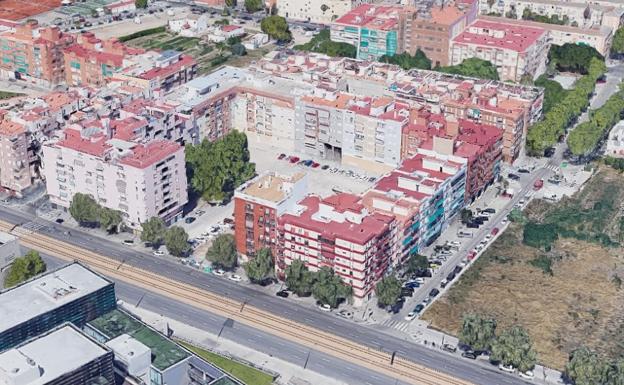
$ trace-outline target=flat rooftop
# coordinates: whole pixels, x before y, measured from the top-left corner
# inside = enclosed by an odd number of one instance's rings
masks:
[[[0,384],[9,384],[15,382],[24,385],[42,385],[47,384],[63,375],[67,374],[96,359],[107,354],[110,350],[87,337],[70,324],[66,324],[48,333],[29,340],[18,346],[0,354]],[[106,378],[102,378],[101,384],[107,384]]]
[[[305,173],[297,173],[289,176],[276,174],[277,173],[266,173],[253,180],[239,191],[245,195],[277,203],[285,199],[292,191],[294,185],[305,177]]]
[[[16,240],[17,238],[14,236],[8,233],[4,232],[0,232],[0,246],[4,245],[4,244],[12,242]]]
[[[89,322],[88,325],[95,329],[105,336],[109,341],[125,334],[135,339],[147,347],[151,349],[152,357],[152,366],[161,371],[165,370],[190,356],[188,352],[161,334],[124,312],[119,310],[113,310]]]
[[[73,263],[35,278],[13,288],[0,292],[0,333],[4,332],[33,318],[69,303],[94,292],[113,283],[77,263]]]

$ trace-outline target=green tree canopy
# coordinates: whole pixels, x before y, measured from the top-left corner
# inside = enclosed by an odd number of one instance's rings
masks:
[[[334,273],[332,269],[328,267],[323,267],[315,274],[316,280],[312,288],[312,294],[316,300],[323,304],[329,304],[333,309],[337,307],[341,300],[348,299],[351,295],[352,290],[350,286],[345,285],[340,277]]]
[[[529,246],[546,250],[548,251],[554,242],[558,239],[559,235],[558,230],[556,225],[550,223],[542,224],[530,221],[524,225],[523,236],[523,243]]]
[[[401,290],[401,283],[396,277],[392,276],[386,276],[377,283],[375,287],[375,293],[377,297],[379,306],[383,307],[394,304],[400,296]]]
[[[245,0],[244,3],[245,8],[247,12],[253,13],[261,10],[264,8],[264,4],[263,0]]]
[[[38,252],[31,250],[22,257],[19,257],[14,260],[9,269],[4,281],[4,287],[6,288],[14,286],[31,278],[46,271],[46,264],[41,258]]]
[[[80,193],[76,193],[71,201],[69,209],[70,214],[80,225],[98,223],[99,219],[99,206],[95,200],[89,195]]]
[[[407,272],[410,274],[416,273],[425,270],[429,267],[429,262],[427,257],[423,255],[417,254],[412,254],[409,258],[407,265]]]
[[[261,248],[254,257],[251,257],[250,261],[244,264],[245,272],[252,283],[262,283],[273,276],[274,268],[274,262],[271,250],[268,248]]]
[[[552,108],[563,100],[566,96],[568,91],[562,87],[560,83],[556,81],[548,79],[547,75],[542,75],[535,81],[534,85],[544,88],[543,113],[545,114],[549,112]]]
[[[435,69],[437,71],[452,74],[485,79],[499,80],[497,69],[491,62],[477,58],[468,58],[458,65],[443,67],[439,67]]]
[[[564,373],[575,385],[588,385],[605,384],[605,381],[607,366],[603,360],[594,352],[585,347],[582,347],[572,352],[569,361],[566,365]]]
[[[405,70],[414,69],[412,68],[430,70],[431,68],[431,60],[426,57],[425,53],[418,48],[416,52],[413,56],[406,52],[396,55],[390,56],[384,55],[378,59],[380,62],[398,65]]]
[[[148,0],[135,0],[135,4],[136,8],[143,8],[143,9],[147,8],[148,4]]]
[[[286,19],[280,16],[269,16],[262,19],[261,24],[261,28],[262,32],[266,33],[269,37],[275,39],[279,41],[288,42],[292,40],[292,35],[289,29]]]
[[[460,213],[461,222],[464,224],[466,224],[473,220],[473,215],[472,210],[464,208],[466,209],[462,209]]]
[[[536,361],[536,354],[532,346],[530,338],[525,330],[519,326],[514,326],[509,329],[503,331],[494,341],[492,345],[492,352],[491,357],[493,361],[498,361],[507,366],[510,365],[522,372],[525,372],[534,368]]]
[[[341,42],[335,42],[330,39],[330,29],[323,29],[308,42],[304,44],[294,46],[293,49],[302,51],[322,53],[332,57],[346,57],[355,58],[357,54],[357,50],[356,47],[350,44]]]
[[[230,24],[229,19],[223,18],[224,19],[216,20],[214,23],[214,25],[228,25]]]
[[[104,207],[100,207],[98,214],[98,220],[101,228],[108,232],[116,231],[118,227],[123,221],[122,213],[119,211]]]
[[[191,186],[196,191],[207,201],[221,201],[229,198],[237,187],[255,175],[255,164],[250,162],[247,138],[245,134],[238,131],[232,131],[220,139],[213,142],[204,139],[198,146],[187,145],[185,149],[187,163],[192,173]]]
[[[221,234],[215,238],[210,248],[207,250],[206,257],[216,267],[230,270],[236,267],[238,257],[236,249],[234,236],[230,234]]]
[[[188,235],[185,230],[181,227],[177,226],[173,226],[166,231],[164,238],[164,242],[167,249],[170,254],[177,257],[182,257],[187,255],[190,250],[190,246],[188,242]]]
[[[616,31],[614,35],[610,51],[612,55],[620,55],[624,53],[624,27],[619,27]]]
[[[584,74],[588,74],[591,61],[594,58],[604,62],[604,57],[594,48],[590,46],[570,43],[566,43],[560,46],[552,44],[548,54],[549,61],[556,66],[557,70],[564,72],[574,72]]]
[[[608,366],[606,370],[606,385],[624,385],[624,358],[620,357]]]
[[[232,46],[231,47],[230,49],[233,55],[240,56],[245,56],[247,53],[247,51],[244,45],[240,43],[237,43]]]
[[[492,318],[485,318],[476,314],[465,314],[462,321],[462,328],[459,335],[459,340],[463,343],[471,347],[476,350],[489,350],[496,337],[495,333],[497,325],[496,320]]]
[[[305,296],[311,294],[315,278],[314,274],[308,270],[304,263],[300,260],[293,260],[291,264],[285,269],[286,285],[289,289],[299,296]]]
[[[159,217],[152,217],[146,222],[142,223],[142,230],[140,239],[144,242],[149,243],[155,248],[159,247],[164,241],[166,230],[166,226],[164,221]]]

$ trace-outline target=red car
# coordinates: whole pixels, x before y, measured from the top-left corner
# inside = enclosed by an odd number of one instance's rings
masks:
[[[476,255],[477,254],[473,251],[471,252],[467,255],[467,259],[470,261],[473,260]]]
[[[498,234],[499,230],[498,228],[494,228],[491,232],[491,235],[494,236]]]
[[[310,166],[313,168],[317,168],[321,165],[319,163],[315,162]]]
[[[299,163],[300,158],[295,156],[291,157],[289,161],[291,162],[289,163],[296,164],[298,161]]]

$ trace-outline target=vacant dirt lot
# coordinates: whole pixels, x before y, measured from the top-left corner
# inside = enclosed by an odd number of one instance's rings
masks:
[[[620,204],[624,201],[624,177],[610,169],[602,169],[576,197],[553,206],[538,202],[528,210],[527,217],[540,223],[547,223],[554,218],[561,224],[563,233],[548,252],[523,245],[523,224],[513,224],[488,250],[448,293],[433,305],[422,317],[431,322],[433,327],[455,334],[459,331],[463,314],[473,312],[489,315],[497,319],[500,330],[514,324],[522,325],[529,331],[542,364],[561,369],[565,365],[569,353],[580,345],[585,345],[613,358],[624,353],[624,299],[621,279],[624,279],[624,250],[619,246],[621,214]],[[577,220],[585,223],[560,220],[562,214],[574,208],[577,212]],[[598,234],[608,234],[608,239],[590,236],[585,241],[573,238],[584,238],[586,234]]]

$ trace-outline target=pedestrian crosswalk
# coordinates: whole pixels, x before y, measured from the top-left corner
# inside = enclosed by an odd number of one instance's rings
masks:
[[[560,168],[556,165],[548,164],[544,167],[554,172],[559,172],[560,170]]]
[[[45,227],[45,225],[37,222],[34,222],[30,221],[32,222],[28,222],[22,225],[21,228],[35,232],[39,230],[44,227]]]
[[[406,332],[409,327],[409,322],[404,322],[392,319],[387,319],[383,321],[381,325],[386,327],[391,328],[398,330],[402,332]]]

